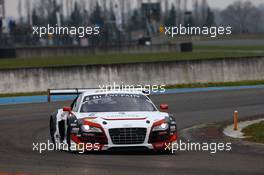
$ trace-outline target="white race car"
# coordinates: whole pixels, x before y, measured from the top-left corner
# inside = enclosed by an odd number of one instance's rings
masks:
[[[52,114],[50,118],[50,132],[53,143],[57,145],[60,144],[66,144],[67,150],[74,151],[96,151],[126,148],[146,148],[159,151],[170,151],[166,147],[176,141],[178,137],[177,128],[174,118],[164,111],[168,110],[168,104],[161,104],[160,107],[161,111],[160,112],[146,94],[139,92],[132,92],[128,91],[124,92],[110,91],[105,92],[99,91],[84,91],[77,96],[70,107],[65,107]]]

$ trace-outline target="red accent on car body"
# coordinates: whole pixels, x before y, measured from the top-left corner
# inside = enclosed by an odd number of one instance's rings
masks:
[[[101,129],[103,133],[103,138],[100,139],[102,139],[106,142],[108,142],[106,134],[103,128],[100,124],[85,120],[84,121],[84,125],[87,125]],[[77,143],[81,143],[81,142],[80,138],[75,135],[73,136],[72,134],[72,140]]]
[[[169,106],[168,108],[168,104],[160,104],[160,109],[163,110],[168,110]]]
[[[155,126],[162,125],[160,124],[167,122],[165,121],[167,120],[164,119],[154,122],[151,128],[151,132],[152,130]]]
[[[63,106],[63,112],[71,112],[72,108],[70,107],[65,106],[64,108]]]
[[[80,143],[86,144],[82,142],[81,142],[80,138],[75,134],[71,134],[71,140],[75,142],[77,144],[82,144]],[[96,144],[99,145],[99,150],[96,151],[101,151],[104,145],[105,144]]]
[[[176,132],[175,134],[171,135],[170,139],[166,141],[162,142],[160,142],[152,143],[152,145],[155,151],[156,150],[164,150],[166,148],[166,144],[168,144],[172,142],[175,142],[178,138],[178,136]]]

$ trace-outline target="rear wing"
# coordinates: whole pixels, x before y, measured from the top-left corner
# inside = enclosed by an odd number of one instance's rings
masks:
[[[48,102],[51,102],[51,96],[58,95],[80,95],[80,94],[85,92],[89,92],[93,93],[98,92],[101,90],[97,88],[98,89],[94,88],[76,88],[74,89],[48,89]]]
[[[106,92],[107,90],[107,89],[94,88],[76,88],[74,89],[48,89],[48,99],[47,97],[48,102],[51,102],[51,96],[60,95],[77,95],[77,96],[85,92],[95,93],[100,92]],[[142,93],[146,95],[149,95],[150,93],[150,91],[146,89],[140,88],[135,88],[133,89],[127,90],[127,89],[124,91],[130,92],[137,91]],[[122,89],[118,89],[121,91],[122,91]],[[108,89],[109,90],[111,90],[112,89]]]

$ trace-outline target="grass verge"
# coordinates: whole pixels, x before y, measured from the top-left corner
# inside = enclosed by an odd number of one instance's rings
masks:
[[[214,52],[210,51],[203,51],[199,52],[184,52],[178,53],[174,52],[170,53],[154,53],[132,54],[95,54],[75,56],[53,57],[41,58],[35,57],[37,58],[28,58],[6,59],[0,59],[0,69],[21,68],[33,68],[46,67],[63,66],[86,65],[110,64],[127,63],[140,63],[147,62],[170,61],[195,60],[207,59],[226,58],[236,58],[258,56],[264,56],[264,53],[241,52],[219,51]]]
[[[242,131],[246,137],[247,136],[248,136],[247,140],[249,141],[261,143],[264,143],[264,121],[254,124],[251,125],[243,129]]]
[[[226,52],[227,51],[241,51],[245,52],[250,51],[250,52],[257,51],[263,51],[264,53],[264,45],[253,45],[237,46],[231,46],[227,45],[229,46],[217,45],[194,45],[194,50],[199,51],[204,51],[208,50],[218,52],[216,51],[220,51],[222,50]]]
[[[187,84],[171,85],[167,85],[166,87],[167,89],[180,88],[195,88],[212,87],[216,87],[233,86],[249,86],[260,85],[264,85],[264,80],[258,80],[254,81],[247,81],[231,82],[222,82],[206,83],[199,83]]]

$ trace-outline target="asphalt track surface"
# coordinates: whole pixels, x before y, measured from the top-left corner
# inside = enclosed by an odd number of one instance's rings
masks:
[[[69,104],[69,102],[53,102],[55,103],[24,104],[16,105],[0,106],[0,173],[47,174],[111,174],[115,175],[138,174],[206,174],[210,175],[214,174],[236,174],[241,175],[246,174],[255,175],[264,175],[264,158],[263,154],[254,153],[242,148],[233,148],[231,152],[221,152],[214,154],[207,152],[179,152],[175,155],[164,155],[146,152],[119,152],[84,154],[73,154],[61,151],[51,151],[40,154],[32,149],[32,142],[46,142],[49,138],[49,133],[48,126],[50,113],[54,111],[59,107]],[[234,110],[239,110],[241,118],[251,115],[260,114],[264,114],[264,89],[252,89],[248,90],[223,91],[209,92],[200,92],[180,94],[157,95],[152,97],[153,101],[157,104],[164,103],[168,103],[170,107],[170,112],[174,114],[180,129],[194,125],[203,123],[218,122],[230,119]]]

